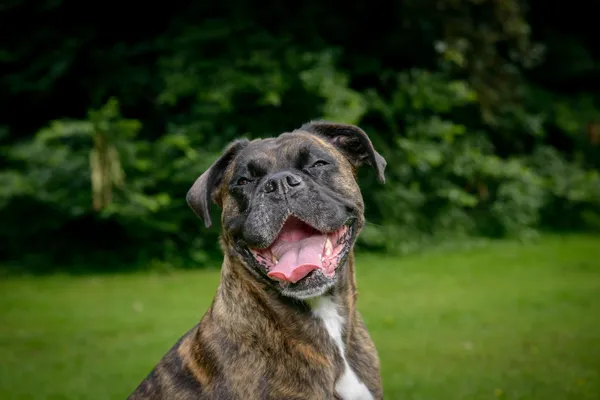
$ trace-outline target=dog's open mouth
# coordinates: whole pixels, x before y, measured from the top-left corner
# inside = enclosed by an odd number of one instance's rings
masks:
[[[348,245],[351,239],[352,226],[344,225],[334,232],[324,233],[319,231],[295,217],[291,216],[287,219],[273,243],[267,249],[250,249],[257,262],[266,267],[268,277],[283,282],[295,283],[302,279],[312,272],[318,270],[328,277],[334,277],[336,268],[348,249]]]

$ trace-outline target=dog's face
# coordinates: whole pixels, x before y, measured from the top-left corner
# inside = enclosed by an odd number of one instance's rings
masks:
[[[209,204],[212,199],[222,207],[222,226],[223,240],[245,267],[257,278],[289,297],[304,299],[323,294],[336,283],[357,235],[364,224],[364,206],[359,187],[355,179],[356,168],[365,163],[374,166],[382,183],[385,161],[374,149],[366,134],[356,126],[315,122],[303,126],[298,130],[272,138],[252,141],[240,140],[230,144],[221,157],[195,182],[186,199],[196,213],[210,226]]]

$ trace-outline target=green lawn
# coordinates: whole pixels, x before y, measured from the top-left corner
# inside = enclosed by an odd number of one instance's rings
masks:
[[[380,353],[386,399],[450,400],[455,399],[600,399],[600,238],[585,236],[545,237],[540,243],[524,245],[510,242],[501,242],[473,250],[441,251],[398,259],[364,255],[358,258],[359,307]],[[0,399],[124,399],[175,341],[200,318],[209,304],[218,282],[218,271],[197,271],[166,275],[148,274],[79,277],[13,278],[0,281]]]

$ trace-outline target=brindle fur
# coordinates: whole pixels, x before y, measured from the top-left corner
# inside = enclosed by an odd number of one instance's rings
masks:
[[[344,371],[343,360],[320,320],[314,317],[306,302],[286,296],[267,278],[256,273],[238,251],[231,229],[226,229],[232,219],[244,212],[243,207],[231,197],[225,183],[231,178],[240,152],[255,142],[257,149],[265,148],[263,157],[274,157],[267,146],[262,146],[260,141],[246,142],[233,143],[225,153],[226,162],[214,162],[223,170],[220,179],[214,179],[207,196],[223,207],[221,246],[225,256],[221,273],[221,280],[212,304],[199,323],[179,340],[128,399],[274,399],[296,400],[337,399],[335,384]],[[375,399],[383,399],[378,356],[375,347],[355,306],[357,297],[353,250],[350,248],[345,265],[338,266],[335,284],[327,292],[339,306],[345,322],[342,334],[347,362]],[[336,190],[351,199],[358,211],[355,237],[364,223],[362,198],[354,177],[357,165],[369,161],[350,147],[344,147],[332,137],[320,133],[318,123],[302,126],[301,130],[288,135],[285,146],[278,146],[278,158],[295,155],[302,144],[310,141],[334,156],[338,167],[336,174]],[[385,162],[376,152],[370,162],[376,169],[382,181]],[[210,221],[203,204],[195,210],[209,226]],[[351,126],[322,123],[326,129],[359,129]],[[253,150],[253,157],[261,150]]]

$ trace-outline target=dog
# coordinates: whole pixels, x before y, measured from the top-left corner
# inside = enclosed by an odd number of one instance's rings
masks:
[[[194,182],[186,197],[189,206],[204,222],[207,228],[211,226],[210,206],[213,202],[221,207],[221,247],[224,253],[220,284],[210,307],[199,323],[176,343],[128,399],[242,399],[318,400],[323,399],[360,400],[383,399],[378,353],[356,308],[356,290],[353,249],[356,238],[364,225],[364,203],[356,178],[359,166],[367,165],[373,168],[379,181],[384,184],[385,160],[374,148],[367,134],[358,126],[320,121],[314,121],[273,138],[251,140],[239,139],[229,144],[218,159]]]

